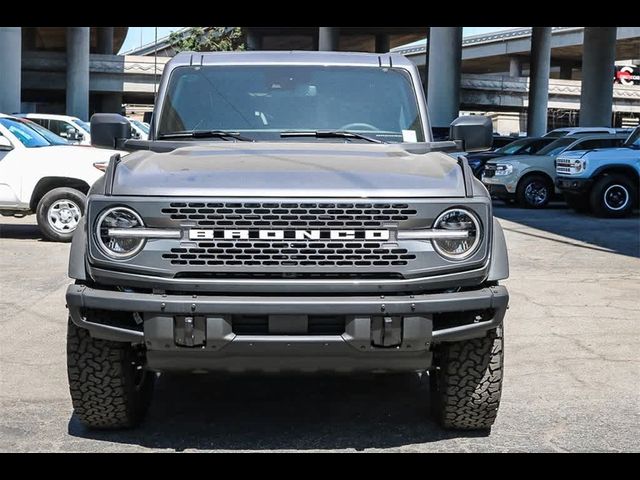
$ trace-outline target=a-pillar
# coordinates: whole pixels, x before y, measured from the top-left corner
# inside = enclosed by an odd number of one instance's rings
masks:
[[[549,81],[550,71],[551,37],[551,27],[532,27],[531,54],[529,84],[527,130],[528,136],[541,136],[545,134],[547,130],[548,102]]]
[[[431,123],[432,127],[448,127],[453,120],[459,115],[460,95],[462,40],[462,27],[431,27],[428,46],[429,55],[428,70],[428,86],[427,90],[428,102]]]
[[[387,34],[377,34],[375,37],[375,53],[388,53],[390,50],[390,36]]]
[[[75,116],[87,122],[89,114],[89,80],[90,40],[90,27],[67,27],[67,55],[66,78],[66,109],[67,115]]]
[[[21,68],[22,46],[22,36],[21,27],[0,27],[0,113],[19,113],[21,109]]]
[[[319,27],[319,34],[318,51],[337,51],[339,47],[339,43],[340,31],[339,27]]]
[[[581,104],[579,126],[593,127],[591,126],[607,127],[611,126],[613,95],[613,80],[615,64],[615,50],[617,27],[585,27],[583,49],[582,75]]]
[[[114,27],[97,27],[97,53],[102,54],[108,54],[110,55],[114,54]]]

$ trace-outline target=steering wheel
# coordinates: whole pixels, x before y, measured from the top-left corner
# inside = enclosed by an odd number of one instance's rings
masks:
[[[376,127],[370,124],[364,123],[351,123],[341,127],[340,130],[360,130],[362,129],[372,131],[379,131],[379,128]]]

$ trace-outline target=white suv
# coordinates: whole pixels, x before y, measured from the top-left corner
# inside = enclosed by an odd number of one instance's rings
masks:
[[[66,139],[71,143],[83,145],[91,145],[90,124],[76,117],[62,115],[35,113],[29,113],[27,114],[21,114],[16,116],[30,119],[59,136]]]
[[[39,227],[46,238],[53,241],[70,241],[75,230],[85,210],[85,196],[92,184],[101,177],[111,156],[116,153],[127,154],[123,152],[73,145],[37,124],[27,119],[0,114],[0,215],[21,217],[32,213],[36,214]]]

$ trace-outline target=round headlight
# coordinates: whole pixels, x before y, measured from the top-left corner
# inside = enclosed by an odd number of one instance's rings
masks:
[[[117,259],[121,259],[128,258],[138,253],[144,245],[145,240],[137,238],[116,237],[109,234],[109,229],[123,229],[144,227],[144,224],[140,216],[134,211],[125,207],[117,207],[106,210],[99,218],[96,225],[96,236],[99,247],[107,256]]]
[[[480,223],[475,214],[463,209],[456,208],[445,211],[434,222],[433,228],[441,230],[464,231],[468,234],[466,238],[460,239],[436,239],[432,240],[434,248],[440,255],[449,260],[462,260],[467,258],[474,254],[480,244],[481,238],[481,230]]]

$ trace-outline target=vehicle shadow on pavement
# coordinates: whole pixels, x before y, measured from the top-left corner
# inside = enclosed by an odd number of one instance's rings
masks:
[[[37,225],[27,224],[0,224],[0,239],[6,238],[15,239],[31,239],[42,240],[43,237],[39,228]]]
[[[187,449],[228,450],[302,450],[389,448],[459,437],[475,437],[488,435],[481,432],[449,432],[441,428],[429,417],[428,378],[412,374],[385,376],[381,375],[335,376],[318,375],[274,376],[179,375],[165,374],[159,378],[150,412],[144,424],[133,430],[111,432],[87,430],[74,415],[69,422],[69,435],[109,442],[180,451]]]
[[[524,231],[503,226],[508,231],[514,231],[521,234],[562,243],[568,243],[587,250],[598,250],[611,251],[623,255],[635,257],[640,257],[640,217],[637,210],[630,217],[618,219],[599,218],[588,214],[576,212],[568,208],[563,204],[551,204],[548,208],[537,210],[525,209],[494,202],[494,215],[500,220],[506,220],[544,232]],[[545,236],[544,231],[567,239],[561,239],[551,236]],[[589,245],[579,245],[573,241],[583,242]]]

